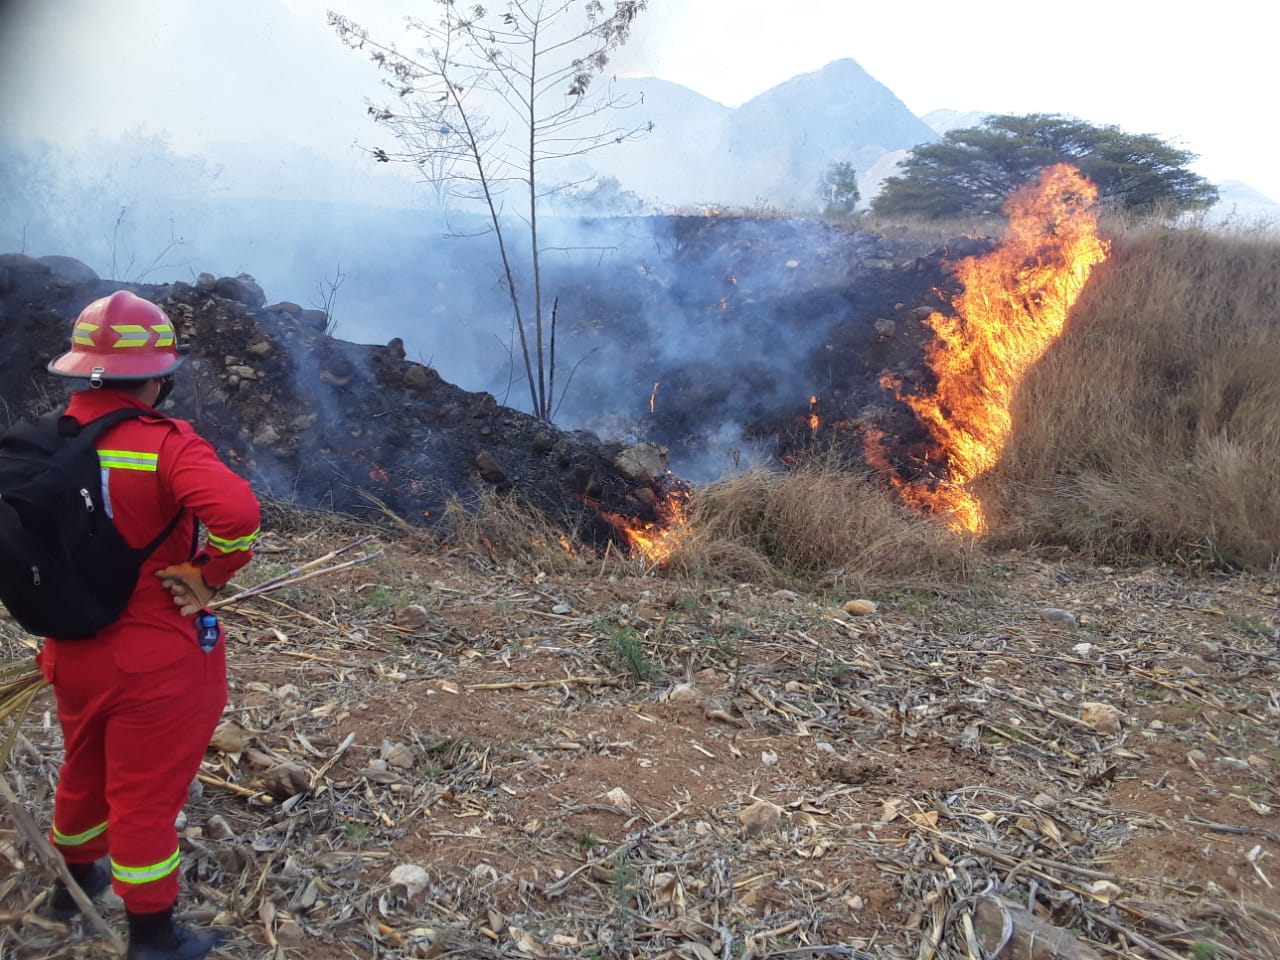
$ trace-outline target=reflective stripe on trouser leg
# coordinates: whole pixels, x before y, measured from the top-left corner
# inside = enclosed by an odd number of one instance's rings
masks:
[[[126,866],[119,863],[113,858],[111,862],[112,878],[124,884],[133,885],[152,883],[165,878],[177,870],[180,862],[180,852],[176,848],[171,855],[158,863],[144,866]]]
[[[108,824],[104,822],[79,833],[73,834],[67,834],[60,831],[55,824],[50,835],[53,843],[58,846],[66,848],[83,846],[106,832]]]

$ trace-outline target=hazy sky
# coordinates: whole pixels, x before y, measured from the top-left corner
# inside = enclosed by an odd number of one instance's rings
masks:
[[[655,0],[636,23],[631,43],[614,58],[618,73],[676,81],[729,105],[735,105],[784,80],[842,57],[852,58],[920,115],[937,108],[989,112],[1057,112],[1162,137],[1201,156],[1195,169],[1212,180],[1242,180],[1280,202],[1280,135],[1274,117],[1280,8],[1252,0],[1224,0],[1196,7],[1117,0],[1029,3],[1024,0],[879,2],[873,5],[852,0]],[[327,133],[348,142],[365,129],[356,106],[378,80],[358,56],[343,50],[323,22],[330,0],[250,0],[0,0],[0,116],[7,127],[53,135],[142,124],[171,132],[179,146],[261,132],[299,140],[315,134],[316,120],[297,104],[318,97],[332,104]],[[403,13],[432,14],[432,0],[353,0],[338,10],[383,28]],[[266,32],[281,52],[274,65],[238,61],[237,36]],[[300,57],[315,66],[310,75],[298,75]]]

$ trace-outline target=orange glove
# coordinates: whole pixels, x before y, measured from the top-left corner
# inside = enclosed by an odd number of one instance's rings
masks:
[[[174,603],[183,615],[192,616],[207,606],[217,589],[209,586],[204,579],[201,570],[192,563],[187,562],[167,567],[157,571],[156,574],[171,594]]]

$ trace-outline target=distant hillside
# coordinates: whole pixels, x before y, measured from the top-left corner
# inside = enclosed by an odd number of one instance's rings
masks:
[[[1267,226],[1274,230],[1280,227],[1280,203],[1242,182],[1233,180],[1218,183],[1219,201],[1208,213],[1208,220],[1213,224],[1228,223],[1240,226]]]
[[[937,135],[891,92],[851,60],[839,60],[813,73],[797,76],[732,110],[676,84],[656,79],[615,81],[614,92],[644,97],[635,116],[654,122],[654,129],[646,138],[602,152],[593,158],[601,173],[617,177],[624,187],[658,203],[668,205],[752,205],[760,202],[802,210],[816,207],[820,174],[833,161],[850,161],[861,173],[870,170],[884,155],[937,139]]]
[[[653,129],[641,139],[599,151],[586,161],[600,173],[618,178],[623,187],[659,205],[691,204],[706,200],[714,203],[722,184],[718,171],[721,165],[717,156],[731,109],[682,85],[654,78],[616,80],[609,86],[612,96],[636,103],[619,122],[629,127],[650,123]]]

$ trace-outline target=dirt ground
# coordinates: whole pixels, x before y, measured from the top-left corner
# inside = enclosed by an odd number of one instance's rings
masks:
[[[1064,939],[1034,957],[1280,958],[1280,679],[1280,586],[1275,577],[1091,567],[1058,552],[980,557],[967,583],[849,584],[839,571],[807,591],[680,582],[613,557],[571,558],[550,547],[542,561],[518,564],[383,535],[339,559],[382,551],[367,562],[229,606],[231,701],[181,828],[186,916],[234,930],[223,957],[324,960],[445,956],[749,958],[806,956],[956,958],[997,954],[1002,940],[983,919],[997,902],[1015,938],[1039,921]],[[107,958],[110,949],[81,919],[66,927],[40,917],[48,877],[6,818],[0,829],[0,958]],[[47,826],[61,743],[48,694],[22,725],[8,777],[32,814]],[[283,575],[361,531],[323,526],[271,534],[242,584]],[[14,626],[0,619],[7,657],[30,655]],[[120,930],[124,910],[109,893],[102,914]],[[858,598],[875,601],[876,611],[852,617],[841,607]]]

